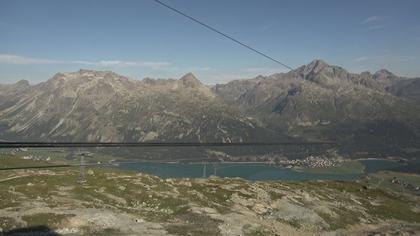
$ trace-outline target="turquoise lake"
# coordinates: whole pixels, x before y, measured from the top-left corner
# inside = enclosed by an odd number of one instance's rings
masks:
[[[374,173],[383,170],[391,170],[402,166],[403,165],[395,161],[385,160],[362,160],[361,162],[365,167],[365,173]]]
[[[361,175],[353,175],[345,174],[341,175],[321,174],[304,173],[284,168],[275,167],[263,164],[219,164],[216,169],[216,173],[213,165],[207,164],[205,168],[203,164],[186,164],[146,163],[137,163],[133,164],[120,164],[119,169],[137,171],[154,175],[164,178],[201,178],[216,175],[219,177],[238,177],[250,180],[303,180],[322,179],[353,180],[358,179]]]

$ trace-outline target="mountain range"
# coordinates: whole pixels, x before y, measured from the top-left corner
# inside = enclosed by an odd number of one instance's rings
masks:
[[[321,60],[315,60],[310,63],[290,72],[257,77],[250,80],[237,80],[226,84],[213,86],[212,90],[225,101],[245,113],[256,117],[269,128],[280,132],[284,132],[290,135],[309,138],[338,140],[345,143],[372,146],[377,145],[381,146],[400,145],[406,146],[415,145],[420,133],[420,107],[418,103],[420,96],[420,78],[409,79],[397,76],[386,70],[381,70],[373,74],[366,72],[358,74],[350,73],[341,67],[329,65]]]
[[[171,141],[220,142],[281,141],[294,139],[307,140],[333,140],[348,144],[352,147],[382,147],[397,146],[405,148],[417,147],[420,134],[420,78],[407,78],[398,76],[386,70],[381,70],[375,73],[365,72],[359,74],[351,73],[338,66],[330,65],[321,60],[316,60],[287,73],[279,73],[268,76],[260,76],[250,79],[235,80],[227,83],[210,86],[202,84],[193,74],[189,73],[179,79],[152,79],[134,80],[109,71],[80,70],[72,73],[58,73],[47,81],[34,85],[24,80],[10,85],[0,85],[0,139],[7,140],[42,141],[91,141],[113,142]]]

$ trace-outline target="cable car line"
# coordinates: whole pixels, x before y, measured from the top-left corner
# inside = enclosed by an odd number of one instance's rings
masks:
[[[205,23],[204,22],[185,13],[163,2],[159,0],[153,0],[153,1],[162,6],[168,9],[187,18],[188,19],[193,21],[210,30],[246,48],[270,60],[288,69],[293,70],[294,70],[292,67],[256,49],[224,33],[210,25]]]

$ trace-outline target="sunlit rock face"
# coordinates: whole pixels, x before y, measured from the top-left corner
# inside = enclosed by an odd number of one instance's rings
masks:
[[[26,81],[21,81],[16,84],[0,87],[0,122],[1,136],[6,139],[17,140],[86,141],[173,141],[177,140],[203,142],[241,142],[257,137],[263,140],[269,140],[273,137],[272,132],[261,127],[254,121],[243,115],[235,109],[227,105],[212,92],[210,88],[202,84],[193,74],[189,73],[178,80],[172,79],[165,80],[157,79],[133,80],[109,71],[80,70],[72,73],[58,73],[46,82],[31,86]]]

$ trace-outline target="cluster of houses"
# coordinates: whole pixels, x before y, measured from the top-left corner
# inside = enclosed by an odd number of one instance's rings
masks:
[[[22,159],[27,160],[39,161],[41,160],[50,161],[51,159],[51,157],[47,157],[45,158],[37,156],[29,155],[25,156],[23,156]]]
[[[223,163],[223,161],[240,162],[244,162],[248,161],[257,162],[272,163],[276,165],[291,168],[299,167],[300,168],[309,168],[326,167],[330,167],[339,166],[348,160],[340,157],[312,156],[309,156],[303,159],[290,159],[284,156],[268,155],[264,155],[262,156],[227,156],[220,158]]]
[[[14,155],[18,153],[25,152],[29,151],[28,150],[27,148],[15,148],[11,150],[10,153],[10,154]]]
[[[307,168],[328,167],[340,166],[346,160],[339,158],[334,158],[320,157],[310,156],[303,159],[291,159],[293,160],[283,159],[278,161],[278,164],[286,166],[287,168],[302,167]]]
[[[391,183],[402,186],[403,187],[408,190],[415,192],[418,194],[420,194],[420,186],[414,186],[414,185],[403,180],[399,178],[395,177],[394,176],[391,180]]]

